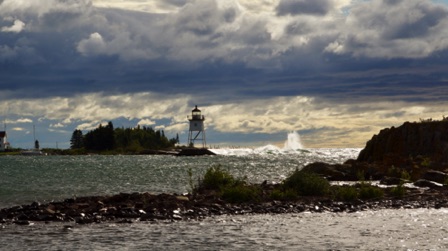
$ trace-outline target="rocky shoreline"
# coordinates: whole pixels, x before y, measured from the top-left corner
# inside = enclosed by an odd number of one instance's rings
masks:
[[[254,203],[228,203],[210,194],[206,195],[191,195],[136,193],[123,193],[111,196],[92,196],[67,199],[63,201],[41,204],[36,202],[26,205],[0,209],[0,225],[6,225],[11,224],[28,225],[38,222],[44,223],[59,222],[86,224],[107,222],[122,223],[130,223],[146,221],[178,221],[201,220],[207,217],[223,215],[272,214],[295,213],[311,212],[316,213],[328,212],[337,213],[350,213],[368,210],[433,208],[431,209],[448,208],[447,188],[443,186],[431,188],[406,188],[406,195],[400,198],[387,195],[379,199],[347,201],[340,201],[325,197],[302,197],[292,201],[282,201],[272,200]]]

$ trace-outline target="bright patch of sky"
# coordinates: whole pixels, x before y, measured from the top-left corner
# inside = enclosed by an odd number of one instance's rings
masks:
[[[439,3],[443,3],[448,5],[448,0],[433,0],[434,2]]]

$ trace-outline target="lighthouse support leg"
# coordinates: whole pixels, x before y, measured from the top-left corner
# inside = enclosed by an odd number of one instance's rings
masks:
[[[191,147],[195,146],[194,145],[194,141],[198,140],[199,135],[202,133],[202,147],[205,148],[206,146],[205,131],[201,130],[203,131],[198,131],[198,132],[193,138],[193,131],[189,131],[188,141],[188,145]]]

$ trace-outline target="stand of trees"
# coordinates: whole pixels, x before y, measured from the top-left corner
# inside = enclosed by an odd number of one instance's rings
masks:
[[[177,134],[176,138],[168,139],[165,135],[163,131],[159,130],[156,131],[150,127],[143,127],[137,126],[137,128],[114,128],[114,127],[111,121],[105,126],[100,124],[99,127],[83,135],[82,131],[76,129],[73,133],[70,141],[71,145],[71,149],[84,149],[87,151],[93,151],[97,152],[104,151],[111,151],[136,153],[146,149],[163,149],[172,147],[180,141]]]

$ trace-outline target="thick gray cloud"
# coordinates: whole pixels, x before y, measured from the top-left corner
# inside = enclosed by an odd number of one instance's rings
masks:
[[[338,40],[328,46],[327,50],[336,53],[348,53],[357,56],[365,56],[371,58],[395,58],[399,57],[404,58],[421,58],[429,56],[434,53],[445,51],[448,47],[448,40],[445,39],[448,34],[448,7],[441,5],[437,5],[429,1],[409,0],[407,1],[370,1],[362,3],[353,7],[344,24],[344,30],[341,29],[341,34]]]
[[[396,70],[388,72],[387,82],[407,86],[400,72],[406,67],[429,67],[428,63],[445,56],[448,42],[445,38],[448,28],[447,8],[428,1],[373,1],[357,3],[351,7],[348,15],[334,16],[337,1],[281,1],[271,16],[267,14],[255,14],[237,4],[223,4],[218,1],[175,1],[175,5],[182,7],[178,11],[164,14],[156,14],[116,9],[95,8],[90,1],[46,1],[41,4],[16,2],[10,0],[2,3],[0,13],[3,18],[1,25],[5,30],[1,31],[0,56],[4,85],[11,90],[31,89],[36,83],[42,86],[42,93],[37,92],[32,95],[68,95],[74,92],[119,91],[136,92],[140,91],[185,92],[221,90],[230,95],[250,93],[256,85],[257,93],[295,94],[332,95],[327,90],[337,83],[356,82],[360,89],[372,77],[361,73],[375,69],[387,69],[401,65]],[[426,83],[441,83],[444,78],[436,74],[420,76]],[[415,80],[420,71],[410,71]],[[290,17],[279,17],[275,14],[290,14]],[[15,95],[27,95],[28,92],[16,92]],[[315,13],[321,17],[307,15]]]
[[[334,6],[335,1],[329,0],[315,0],[311,1],[303,0],[281,0],[276,10],[278,15],[282,16],[285,15],[299,15],[304,14],[315,15],[319,15],[321,16],[326,14],[332,10]]]
[[[219,12],[217,3],[213,1],[202,1],[195,4],[189,4],[185,6],[181,12],[177,15],[175,17],[174,25],[179,33],[190,32],[198,36],[206,36],[214,33],[217,27],[219,27],[222,23],[228,21],[223,14]]]

